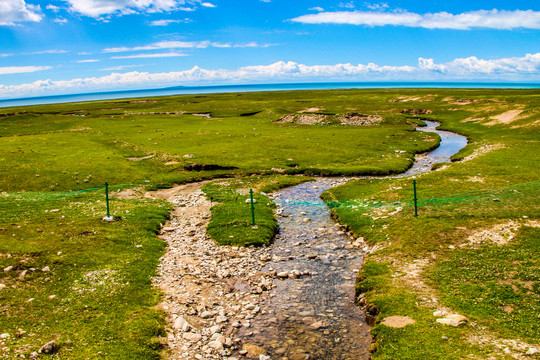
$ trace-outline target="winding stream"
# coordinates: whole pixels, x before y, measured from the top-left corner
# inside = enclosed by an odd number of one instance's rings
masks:
[[[369,359],[370,329],[361,310],[354,305],[355,279],[363,261],[362,249],[355,247],[339,225],[335,224],[331,218],[329,210],[319,196],[328,189],[346,182],[351,178],[318,178],[317,180],[281,190],[274,195],[278,208],[280,231],[272,247],[272,259],[265,267],[265,271],[288,272],[294,270],[310,274],[294,278],[275,279],[275,284],[261,312],[252,322],[252,326],[243,333],[245,341],[263,347],[272,359],[300,360],[305,359]],[[414,166],[405,173],[397,176],[408,176],[431,170],[433,163],[450,162],[449,158],[467,144],[467,139],[460,135],[445,131],[436,130],[437,123],[426,121],[427,126],[417,130],[438,133],[441,137],[441,146],[428,154],[418,155]]]

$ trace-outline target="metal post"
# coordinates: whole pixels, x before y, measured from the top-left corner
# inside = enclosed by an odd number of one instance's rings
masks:
[[[413,216],[418,217],[417,200],[416,180],[414,178],[413,180],[414,198],[414,203],[415,215]]]
[[[254,206],[253,191],[254,190],[250,189],[251,208],[252,222],[252,226],[255,226],[255,217]]]
[[[108,182],[105,182],[105,188],[106,202],[107,214],[107,218],[110,218],[109,200],[108,191]]]

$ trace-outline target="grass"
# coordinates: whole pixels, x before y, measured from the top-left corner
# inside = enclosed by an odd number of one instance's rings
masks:
[[[536,230],[523,226],[510,246],[474,249],[458,248],[463,239],[476,231],[509,220],[538,219],[538,94],[533,90],[400,89],[300,91],[192,95],[151,98],[139,103],[129,99],[0,109],[0,266],[14,268],[0,274],[0,305],[6,316],[0,317],[1,332],[10,333],[10,339],[1,339],[4,359],[27,354],[54,338],[61,346],[57,358],[153,359],[161,357],[160,338],[164,331],[164,315],[155,309],[160,296],[150,283],[165,245],[153,235],[170,210],[167,204],[148,200],[113,200],[113,212],[122,220],[109,224],[99,220],[104,214],[103,194],[98,192],[64,193],[104,186],[105,181],[120,188],[144,185],[149,190],[181,183],[229,177],[206,185],[203,190],[214,200],[213,217],[207,231],[218,243],[238,245],[268,245],[277,228],[272,200],[263,194],[310,179],[293,175],[377,175],[398,173],[411,166],[414,154],[432,149],[440,141],[435,135],[413,131],[423,118],[441,121],[443,128],[467,135],[471,144],[452,158],[457,161],[485,149],[487,154],[417,178],[421,202],[420,219],[412,217],[410,179],[371,179],[354,182],[326,193],[326,200],[351,206],[333,208],[334,215],[372,243],[385,247],[368,257],[357,288],[380,310],[380,318],[390,315],[409,315],[418,322],[403,329],[391,329],[378,325],[373,330],[377,340],[374,358],[458,358],[493,355],[493,350],[464,340],[481,327],[500,337],[517,337],[534,342],[534,318],[526,319],[526,309],[536,309],[538,281],[533,275],[538,263]],[[444,305],[468,316],[471,326],[447,328],[437,325],[421,294],[395,279],[402,279],[401,265],[431,257],[421,276]],[[316,107],[328,115],[355,113],[382,116],[380,124],[369,126],[288,124],[275,122],[283,116]],[[524,111],[513,123],[489,125],[492,117],[511,109]],[[249,207],[245,202],[250,187],[255,190],[257,228],[252,228]],[[428,109],[430,114],[416,116],[401,112],[407,109]],[[472,99],[468,105],[455,104],[447,97]],[[512,306],[512,312],[500,311],[502,301]],[[455,271],[460,283],[453,282],[448,269]],[[493,279],[501,277],[508,279],[503,285]],[[399,206],[404,210],[385,218]],[[505,265],[485,271],[497,262]],[[394,102],[404,96],[415,100]],[[210,113],[210,119],[193,114]],[[487,299],[475,304],[472,297]],[[40,271],[47,265],[52,271]]]
[[[112,184],[162,184],[182,183],[214,177],[250,175],[263,173],[312,174],[382,174],[402,171],[410,165],[414,153],[426,150],[438,140],[431,135],[413,132],[406,115],[400,114],[395,105],[386,101],[394,95],[390,92],[380,92],[338,90],[332,91],[282,92],[204,95],[150,98],[147,103],[135,103],[129,100],[121,100],[34,106],[0,110],[0,114],[12,114],[0,118],[0,171],[8,176],[0,178],[0,188],[6,191],[50,190],[61,191],[100,186],[106,181]],[[385,118],[378,126],[306,125],[276,123],[281,116],[313,106],[324,107],[325,112],[340,114],[355,111]],[[194,113],[209,113],[211,118],[191,115]],[[134,161],[128,159],[148,157],[153,157]],[[394,150],[407,151],[397,155]]]
[[[165,245],[154,236],[155,232],[168,216],[170,208],[167,203],[150,200],[115,200],[111,202],[114,215],[122,219],[111,224],[101,220],[105,213],[103,195],[94,191],[70,195],[50,193],[16,193],[0,196],[0,269],[0,282],[6,286],[0,290],[0,302],[3,314],[0,318],[0,329],[11,336],[3,340],[1,358],[12,359],[36,351],[45,343],[55,340],[60,347],[54,358],[84,359],[102,357],[121,359],[159,359],[162,348],[159,337],[164,335],[164,316],[154,308],[159,302],[159,297],[151,285],[151,280]]]
[[[220,245],[247,246],[260,246],[269,244],[278,230],[278,224],[274,215],[275,203],[265,193],[301,183],[312,179],[302,176],[291,176],[276,175],[270,176],[240,178],[223,181],[214,181],[204,185],[203,190],[207,197],[218,203],[211,208],[212,216],[211,221],[207,227],[207,234]],[[253,190],[255,225],[253,223],[249,190]]]
[[[540,194],[538,162],[538,95],[517,99],[510,94],[497,97],[496,106],[487,106],[483,97],[460,110],[462,117],[477,120],[461,121],[450,113],[437,114],[443,128],[467,135],[470,144],[453,158],[459,160],[473,154],[479,155],[465,161],[439,166],[442,170],[416,176],[419,192],[419,218],[414,218],[412,204],[412,183],[410,179],[361,179],[330,190],[324,194],[325,200],[333,205],[332,212],[340,222],[348,225],[353,232],[380,248],[367,257],[356,288],[368,302],[377,306],[380,320],[392,315],[410,316],[417,322],[402,329],[392,329],[378,323],[373,330],[375,340],[373,359],[456,358],[511,358],[517,354],[524,355],[530,345],[538,348],[538,306],[540,299],[538,288],[540,258],[537,251],[539,235],[536,223],[540,215],[538,204]],[[433,311],[442,308],[447,308],[469,318],[469,324],[455,328],[436,323]],[[519,229],[508,245],[497,245],[489,241],[498,235],[496,225],[515,223]],[[511,124],[490,124],[490,116],[518,107],[526,115]],[[472,246],[467,244],[469,237],[482,231],[491,231],[486,242]],[[473,341],[473,337],[487,339],[483,342]],[[515,340],[519,346],[513,346],[507,340]],[[500,350],[509,347],[509,354]]]

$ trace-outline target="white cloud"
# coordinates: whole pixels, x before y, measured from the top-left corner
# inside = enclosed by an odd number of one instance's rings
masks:
[[[92,63],[102,61],[98,59],[84,59],[86,60],[81,60],[75,61],[78,63]]]
[[[218,48],[245,47],[253,47],[251,48],[260,47],[264,48],[266,47],[275,46],[275,44],[260,44],[256,42],[242,43],[238,44],[220,43],[205,40],[203,41],[164,41],[153,43],[148,45],[132,47],[121,47],[107,48],[102,51],[105,53],[112,53],[136,51],[145,51],[165,49],[203,49],[211,47]]]
[[[113,59],[124,59],[143,58],[159,58],[174,57],[187,56],[186,54],[180,53],[153,53],[151,54],[139,54],[123,56],[114,56],[110,58]]]
[[[87,16],[103,20],[102,16],[121,15],[126,15],[142,13],[148,13],[165,12],[181,10],[186,11],[190,11],[194,10],[193,6],[199,5],[205,7],[217,7],[211,3],[200,0],[63,0],[68,3],[72,12],[78,13]],[[192,7],[184,6],[187,5]]]
[[[324,10],[324,8],[317,6],[315,7],[310,8],[307,10],[314,11],[323,12]]]
[[[25,73],[29,73],[46,70],[53,68],[50,66],[10,66],[6,67],[0,67],[0,75],[13,74]],[[0,85],[0,90],[2,87],[2,85]]]
[[[50,50],[46,50],[29,53],[32,54],[60,54],[67,53],[67,51],[66,50],[56,49],[52,49]]]
[[[117,66],[100,69],[98,70],[105,71],[120,71],[127,68],[141,67],[146,65],[123,65],[121,66]]]
[[[51,12],[57,13],[61,8],[57,6],[50,4],[49,3],[46,7],[46,9],[53,11]]]
[[[176,20],[171,19],[167,19],[150,21],[149,24],[151,26],[167,26],[174,23],[186,23],[192,21],[188,18],[186,18],[182,20],[180,19],[174,19]]]
[[[391,25],[395,26],[418,27],[433,29],[449,29],[468,30],[474,28],[485,28],[507,30],[518,28],[540,29],[540,11],[526,10],[517,10],[513,11],[499,10],[482,10],[467,12],[459,14],[452,14],[445,12],[421,14],[406,12],[370,12],[354,11],[324,12],[316,14],[311,14],[303,15],[290,20],[296,22],[310,24],[344,24],[374,26],[382,26]]]
[[[42,17],[40,13],[40,9],[39,5],[26,4],[24,0],[0,0],[0,26],[12,26],[19,22],[37,22],[41,21]]]
[[[338,4],[339,7],[353,9],[355,8],[354,2],[352,1],[348,3],[344,3],[342,2]]]
[[[419,58],[417,66],[388,66],[371,63],[367,64],[306,65],[293,62],[279,61],[269,65],[246,66],[234,70],[222,69],[212,70],[195,67],[189,70],[161,73],[153,73],[132,71],[125,73],[114,73],[105,76],[63,81],[42,80],[27,84],[15,85],[0,85],[0,97],[15,97],[57,93],[64,93],[111,89],[155,87],[185,84],[217,83],[244,83],[270,81],[332,81],[336,80],[349,81],[370,81],[391,80],[414,81],[436,81],[470,80],[499,81],[509,80],[516,81],[540,81],[540,53],[516,57],[486,60],[475,57],[461,58],[445,63],[437,63],[432,59]],[[124,69],[123,68],[114,68],[114,71]]]
[[[59,17],[52,20],[52,21],[56,23],[63,24],[68,22],[68,20],[64,18]]]
[[[380,11],[382,11],[390,7],[389,6],[387,3],[373,3],[375,4],[369,3],[365,3],[364,6],[371,10]]]

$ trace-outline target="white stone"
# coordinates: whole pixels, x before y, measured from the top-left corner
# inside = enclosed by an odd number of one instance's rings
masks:
[[[46,266],[40,270],[43,272],[49,272],[50,270],[49,266]]]
[[[214,315],[211,312],[207,311],[203,311],[200,315],[201,318],[206,319],[211,317]]]
[[[216,319],[216,323],[224,323],[228,321],[228,318],[225,316],[218,316]]]
[[[173,328],[174,328],[178,330],[181,330],[185,332],[189,331],[192,326],[181,316],[180,316],[174,321]]]
[[[184,333],[182,337],[186,340],[193,342],[196,342],[201,340],[202,339],[202,335],[194,333]]]
[[[539,350],[533,347],[532,347],[528,349],[526,353],[526,355],[533,355],[539,352]]]
[[[208,343],[208,346],[215,350],[222,350],[223,348],[223,344],[219,341],[215,340]]]
[[[11,336],[7,333],[2,333],[4,334],[0,334],[0,338],[5,339],[11,338],[9,337]]]

